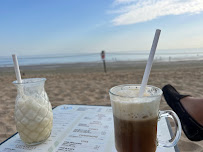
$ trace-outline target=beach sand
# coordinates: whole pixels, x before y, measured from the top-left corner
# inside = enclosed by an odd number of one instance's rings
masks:
[[[26,75],[21,78],[26,78],[43,77],[47,78],[45,88],[53,107],[63,104],[73,104],[96,105],[110,105],[110,102],[108,92],[111,87],[121,84],[140,84],[142,79],[146,62],[116,62],[114,63],[107,63],[107,73],[103,73],[103,67],[102,63],[83,63],[73,64],[53,65],[27,66],[21,67],[21,73]],[[184,61],[178,62],[154,63],[153,66],[148,84],[156,86],[160,88],[169,83],[173,85],[183,94],[189,94],[193,96],[203,97],[203,61]],[[16,93],[16,88],[12,83],[15,79],[14,69],[12,67],[8,68],[0,68],[0,139],[0,143],[16,132],[14,117],[14,109]],[[203,141],[199,142],[192,142],[187,139],[183,132],[178,145],[181,152],[203,152]],[[163,97],[159,108],[162,110],[170,109]]]

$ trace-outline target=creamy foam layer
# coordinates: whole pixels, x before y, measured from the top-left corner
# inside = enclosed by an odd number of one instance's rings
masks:
[[[153,96],[149,93],[145,93],[144,96],[145,97],[140,98],[138,97],[139,89],[131,89],[127,90],[119,90],[116,94],[120,96],[111,96],[111,102],[113,110],[114,116],[115,116],[120,119],[127,120],[145,120],[157,117],[158,115],[159,106],[161,98],[161,96]]]

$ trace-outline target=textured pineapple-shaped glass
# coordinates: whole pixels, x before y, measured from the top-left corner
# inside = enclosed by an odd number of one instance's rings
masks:
[[[44,78],[33,78],[29,79],[23,79],[21,84],[16,81],[12,82],[16,85],[17,89],[17,94],[15,106],[15,116],[16,128],[20,136],[24,143],[28,145],[34,145],[39,144],[43,142],[50,136],[52,128],[53,118],[52,107],[50,103],[47,95],[45,91],[44,86],[46,79]]]

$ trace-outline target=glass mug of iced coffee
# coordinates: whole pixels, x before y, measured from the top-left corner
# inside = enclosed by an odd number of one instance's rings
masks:
[[[174,112],[169,110],[165,111],[159,111],[159,107],[162,94],[162,90],[156,87],[152,86],[147,86],[143,97],[138,97],[140,85],[130,84],[121,85],[111,88],[109,92],[113,111],[114,123],[115,141],[115,145],[118,152],[155,152],[158,145],[159,146],[166,147],[170,147],[175,146],[180,138],[181,134],[181,125],[178,116]],[[157,141],[157,121],[163,117],[169,117],[173,119],[175,123],[176,128],[176,132],[174,137],[170,140],[166,141]]]

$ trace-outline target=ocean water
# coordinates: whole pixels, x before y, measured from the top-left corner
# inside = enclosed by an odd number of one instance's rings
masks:
[[[102,62],[100,52],[96,53],[92,53],[76,54],[66,53],[68,54],[54,54],[26,56],[18,56],[19,65],[33,65],[54,64],[74,63],[87,62]],[[166,62],[190,60],[203,60],[203,49],[189,49],[185,50],[157,50],[154,59],[157,62]],[[110,52],[106,51],[106,53],[105,58],[106,62],[129,61],[140,61],[147,60],[149,55],[149,51],[136,51],[116,52]],[[0,67],[9,67],[13,66],[12,56],[0,56]]]

